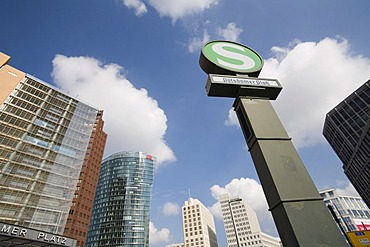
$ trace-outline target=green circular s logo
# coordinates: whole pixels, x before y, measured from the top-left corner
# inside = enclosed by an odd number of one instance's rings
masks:
[[[204,45],[201,53],[200,62],[201,67],[206,73],[210,74],[214,73],[227,74],[246,74],[252,76],[258,75],[261,70],[263,66],[263,61],[259,54],[253,50],[248,47],[234,42],[224,41],[211,41]]]

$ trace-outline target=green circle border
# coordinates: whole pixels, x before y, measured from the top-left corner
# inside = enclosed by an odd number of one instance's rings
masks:
[[[231,41],[217,40],[213,41],[211,41],[206,43],[203,47],[202,52],[204,54],[205,58],[218,67],[227,70],[231,72],[244,73],[251,73],[261,71],[264,63],[262,57],[255,51],[249,47],[239,43]],[[255,66],[249,69],[240,70],[231,68],[220,64],[217,62],[217,58],[218,58],[223,55],[216,54],[211,48],[214,43],[225,43],[232,44],[240,46],[244,49],[247,54],[245,54],[255,62]],[[231,62],[233,59],[225,57],[224,56],[225,60],[229,60]],[[246,53],[242,53],[238,52],[238,53],[242,54]],[[215,54],[215,56],[211,55]]]

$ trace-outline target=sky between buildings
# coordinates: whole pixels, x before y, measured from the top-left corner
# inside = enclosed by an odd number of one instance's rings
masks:
[[[207,77],[198,65],[200,50],[203,44],[210,40],[228,40],[240,42],[256,50],[264,59],[265,64],[260,77],[278,79],[285,88],[273,104],[315,183],[318,189],[337,188],[342,193],[355,193],[341,170],[342,164],[321,135],[325,114],[348,95],[370,78],[370,30],[369,1],[340,1],[210,0],[85,0],[68,1],[28,0],[5,0],[0,2],[0,51],[11,56],[11,65],[54,85],[85,102],[104,110],[105,129],[108,135],[105,157],[117,151],[138,150],[153,154],[158,160],[154,183],[151,213],[151,247],[159,247],[171,243],[182,242],[181,206],[190,196],[198,199],[215,214],[219,246],[226,246],[226,239],[217,200],[219,195],[226,192],[243,197],[257,213],[264,232],[277,236],[261,187],[232,107],[233,99],[207,97],[204,87]]]

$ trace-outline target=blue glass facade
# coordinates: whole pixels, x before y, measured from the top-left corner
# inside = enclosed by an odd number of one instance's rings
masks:
[[[149,247],[149,217],[151,193],[153,182],[155,158],[142,152],[119,152],[108,157],[103,160],[100,172],[89,228],[86,247],[108,246],[111,247],[117,246],[126,247]]]

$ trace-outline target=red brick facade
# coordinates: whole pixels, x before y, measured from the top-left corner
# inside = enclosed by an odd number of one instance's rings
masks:
[[[90,140],[83,166],[81,170],[79,179],[72,204],[64,231],[64,236],[73,238],[77,240],[77,245],[82,247],[85,245],[90,219],[97,183],[107,138],[107,134],[103,130],[104,122],[102,118],[103,112],[99,110]]]

